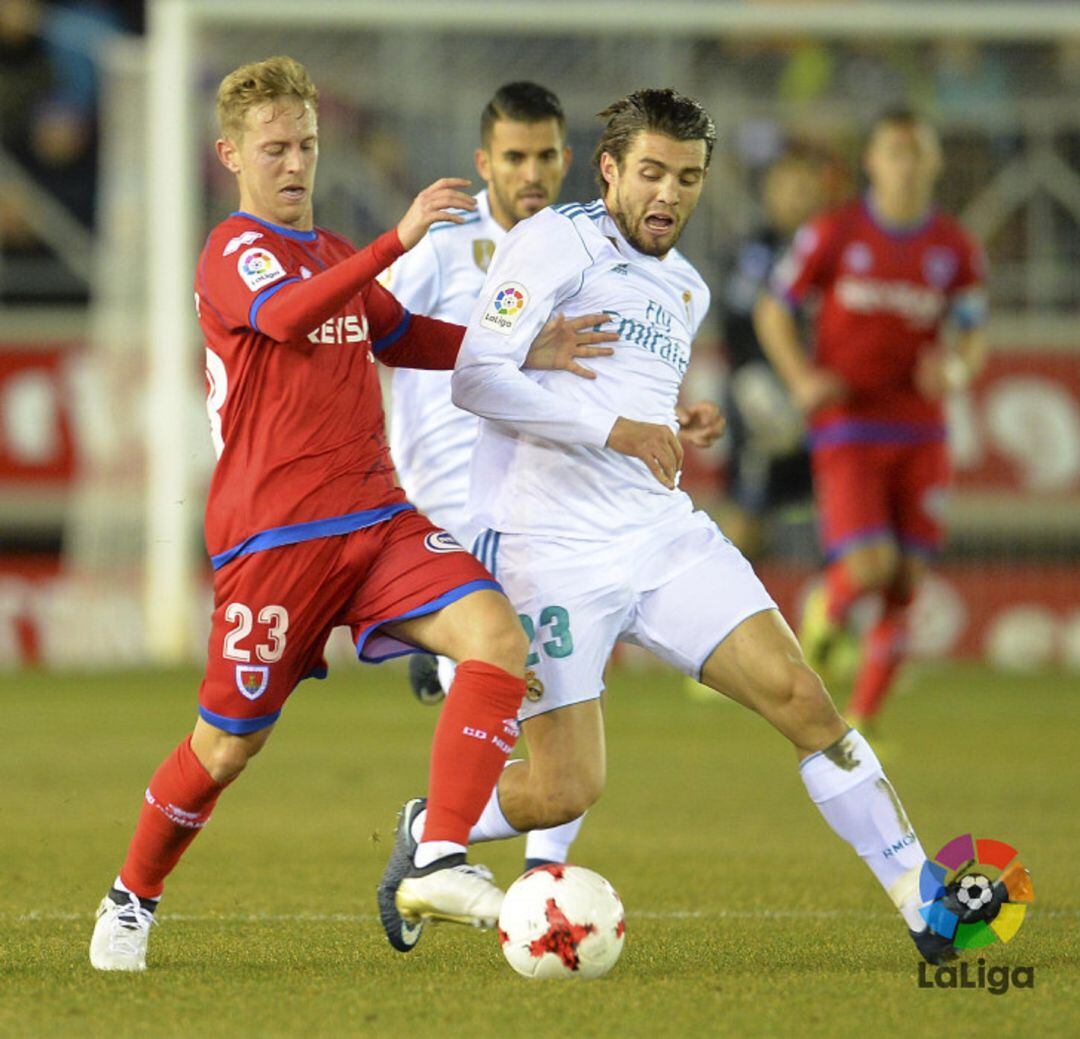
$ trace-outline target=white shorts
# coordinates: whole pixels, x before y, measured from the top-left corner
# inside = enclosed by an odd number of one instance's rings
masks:
[[[777,608],[750,565],[704,512],[678,518],[676,525],[593,542],[486,531],[479,536],[475,553],[506,591],[531,639],[527,678],[529,689],[518,718],[522,720],[576,703],[599,698],[604,688],[603,671],[616,641],[638,644],[695,679],[712,651],[739,623],[757,612]]]

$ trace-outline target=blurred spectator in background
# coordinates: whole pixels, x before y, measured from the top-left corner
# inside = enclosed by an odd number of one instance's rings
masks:
[[[39,0],[5,0],[0,5],[0,150],[25,165],[30,161],[35,108],[40,99],[48,96],[53,84],[52,71],[40,30],[44,12]],[[0,249],[24,251],[34,246],[34,236],[25,219],[26,201],[24,194],[0,165]]]
[[[821,40],[808,38],[792,44],[789,57],[777,81],[776,90],[778,100],[785,104],[802,105],[827,98],[833,86],[836,70],[836,49]]]
[[[97,102],[99,71],[104,49],[119,31],[136,27],[141,21],[141,5],[90,0],[44,3],[40,0],[1,0],[0,5],[0,250],[7,259],[50,255],[40,231],[41,189],[58,202],[85,227],[93,226],[96,191]],[[23,288],[11,293],[1,284],[0,291],[9,300],[22,298]]]
[[[1012,104],[1013,99],[1006,69],[994,53],[973,39],[952,38],[939,42],[935,48],[935,103],[945,117],[971,115],[974,108],[977,112]]]
[[[731,447],[728,496],[721,518],[721,527],[736,546],[749,558],[757,556],[765,544],[765,520],[771,512],[803,501],[809,505],[811,490],[809,457],[803,443],[803,421],[763,353],[753,326],[753,308],[779,256],[785,251],[794,232],[827,204],[827,163],[821,153],[803,146],[791,146],[774,161],[764,174],[762,186],[763,225],[743,242],[723,288],[722,332],[729,368],[724,405]]]

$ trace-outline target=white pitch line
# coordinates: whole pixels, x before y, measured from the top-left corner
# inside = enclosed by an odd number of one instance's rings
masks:
[[[324,923],[330,922],[363,923],[378,920],[377,914],[319,913],[249,913],[203,914],[175,913],[164,911],[161,916],[162,920],[182,922],[269,923],[303,922]],[[706,912],[683,910],[628,910],[627,915],[633,919],[679,920],[684,919],[810,918],[833,918],[843,916],[884,916],[888,914],[871,914],[843,911],[787,910],[719,910]],[[0,914],[0,920],[27,922],[40,921],[67,921],[89,919],[92,913],[80,913],[44,911],[32,911],[24,914]]]
[[[804,920],[891,918],[894,914],[887,912],[870,912],[855,910],[766,909],[719,909],[707,911],[665,910],[627,910],[629,919],[656,920],[702,919],[707,920],[785,919]],[[378,920],[377,914],[311,913],[274,914],[268,913],[190,914],[164,911],[161,918],[163,922],[228,923],[368,923]],[[24,914],[0,913],[0,922],[47,922],[89,920],[94,916],[91,912],[71,913],[44,911],[32,911]],[[1057,909],[1053,910],[1035,910],[1040,917],[1080,918],[1080,909]]]

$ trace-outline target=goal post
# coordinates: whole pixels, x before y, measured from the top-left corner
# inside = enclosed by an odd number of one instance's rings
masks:
[[[194,320],[191,272],[198,242],[200,149],[193,106],[197,98],[193,49],[198,5],[181,0],[162,0],[150,4],[148,15],[147,143],[146,240],[148,308],[147,312],[145,564],[143,593],[146,646],[151,659],[160,664],[178,664],[192,657],[191,606],[198,566],[195,532],[201,512],[191,465],[192,446],[186,442],[187,402],[196,386],[197,329]]]

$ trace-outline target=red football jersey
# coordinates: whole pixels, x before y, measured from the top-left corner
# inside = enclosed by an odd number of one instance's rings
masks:
[[[206,541],[215,569],[241,554],[358,529],[410,508],[396,480],[386,440],[380,386],[372,356],[404,339],[411,317],[389,292],[373,281],[318,326],[281,342],[260,331],[260,311],[279,291],[335,266],[357,251],[344,238],[323,229],[300,231],[269,224],[244,213],[234,213],[211,231],[200,257],[195,280],[197,311],[206,342],[208,405],[212,437],[218,458],[210,486],[205,519]],[[452,367],[452,352],[449,361],[432,367]]]
[[[815,291],[821,299],[816,325],[815,362],[837,373],[851,390],[847,401],[816,412],[811,422],[812,445],[847,442],[907,442],[944,437],[944,416],[941,401],[927,401],[915,388],[914,375],[919,354],[936,341],[957,297],[964,294],[964,305],[955,309],[954,318],[968,328],[983,320],[980,287],[984,274],[980,248],[954,219],[934,209],[919,226],[904,230],[889,229],[876,220],[868,200],[857,200],[803,227],[773,276],[772,290],[796,307]]]

